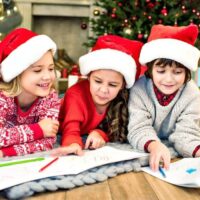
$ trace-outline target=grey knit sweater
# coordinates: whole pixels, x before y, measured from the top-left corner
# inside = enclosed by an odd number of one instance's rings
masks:
[[[129,115],[130,113],[128,128],[128,139],[133,148],[144,151],[144,146],[147,141],[152,140],[167,140],[176,150],[181,156],[186,157],[191,157],[194,150],[196,146],[200,145],[200,92],[198,88],[192,80],[185,85],[180,88],[176,95],[169,105],[165,106],[160,105],[155,95],[153,87],[152,80],[147,78],[144,76],[137,81],[130,91],[130,96],[128,108],[129,108]]]

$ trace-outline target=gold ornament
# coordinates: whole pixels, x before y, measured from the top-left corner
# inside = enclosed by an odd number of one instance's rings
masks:
[[[100,10],[96,9],[93,11],[93,15],[95,16],[99,16],[100,14]]]
[[[123,30],[123,32],[127,35],[132,35],[133,31],[130,27],[125,27]]]

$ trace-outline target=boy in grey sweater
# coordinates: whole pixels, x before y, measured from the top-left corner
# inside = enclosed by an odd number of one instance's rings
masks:
[[[198,61],[200,57],[200,51],[194,45],[196,39],[198,35],[198,29],[196,25],[192,25],[179,27],[166,26],[162,25],[153,25],[148,41],[143,47],[140,56],[140,63],[147,66],[148,68],[144,76],[139,79],[132,88],[130,92],[130,97],[128,107],[130,113],[128,128],[128,139],[130,143],[135,149],[148,152],[150,153],[149,163],[152,170],[157,171],[161,161],[165,169],[169,169],[170,159],[170,153],[168,147],[164,144],[167,139],[169,145],[174,147],[179,154],[184,157],[200,157],[200,94],[199,89],[191,78],[191,71],[195,71],[198,66]]]

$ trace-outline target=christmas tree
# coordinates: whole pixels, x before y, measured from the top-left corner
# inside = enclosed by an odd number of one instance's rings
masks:
[[[88,38],[88,42],[84,45],[91,48],[94,44],[98,36],[106,34],[114,34],[122,36],[131,39],[139,40],[146,43],[151,28],[154,24],[158,24],[179,26],[183,26],[188,25],[192,23],[196,24],[200,28],[200,0],[139,0],[99,0],[94,3],[94,8],[93,13],[94,17],[90,20],[92,32],[94,33],[93,36]],[[196,43],[196,47],[200,48],[200,40],[198,39]]]

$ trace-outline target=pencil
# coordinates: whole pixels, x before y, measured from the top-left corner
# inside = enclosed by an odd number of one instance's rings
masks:
[[[0,167],[4,167],[13,165],[22,164],[33,162],[42,161],[46,158],[39,157],[37,158],[23,160],[19,160],[11,162],[1,163],[0,162]]]
[[[55,158],[44,166],[38,171],[41,172],[43,171],[56,161],[57,161],[59,157],[57,157]]]
[[[159,171],[164,178],[166,178],[166,175],[162,167],[160,165],[159,167]]]

